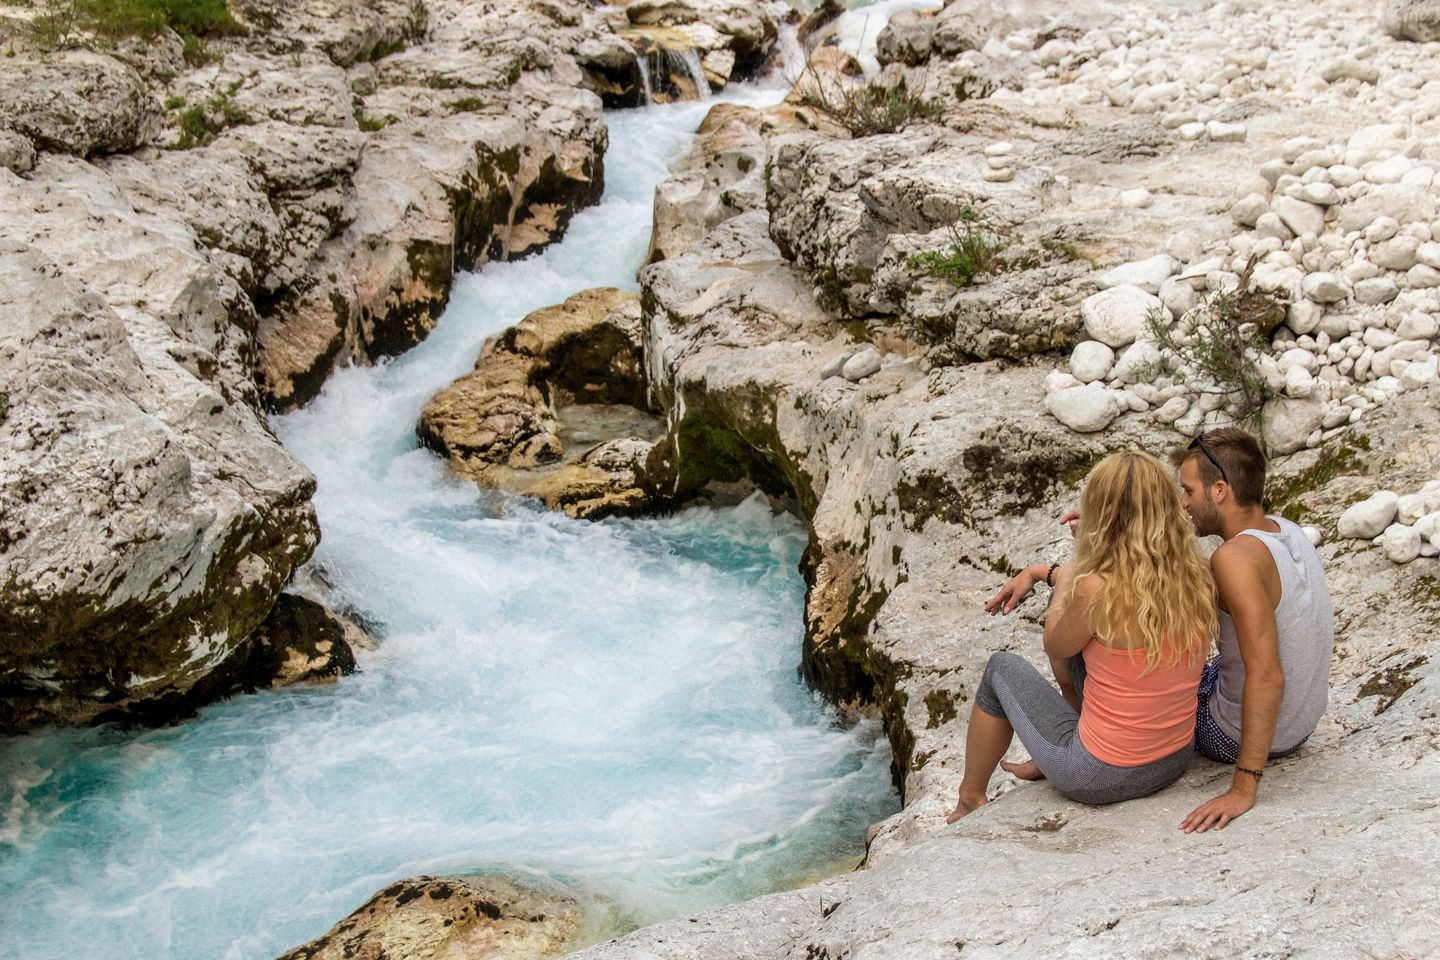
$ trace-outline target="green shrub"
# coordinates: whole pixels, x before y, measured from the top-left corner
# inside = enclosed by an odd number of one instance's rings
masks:
[[[229,88],[183,110],[176,116],[180,134],[173,147],[182,150],[195,148],[211,141],[215,135],[229,127],[253,123],[252,118],[231,99],[239,84],[231,83]]]
[[[384,128],[387,124],[387,119],[372,117],[357,110],[355,115],[359,129],[366,132],[374,132]]]
[[[1153,309],[1146,317],[1149,334],[1162,356],[1155,369],[1144,371],[1144,375],[1181,372],[1187,375],[1191,389],[1220,395],[1223,409],[1240,424],[1258,426],[1264,404],[1274,395],[1256,361],[1267,350],[1276,314],[1284,315],[1273,299],[1248,290],[1253,260],[1242,273],[1235,293],[1223,290],[1215,292],[1190,311],[1172,329],[1163,310]]]
[[[130,37],[150,38],[168,26],[189,40],[244,34],[244,28],[230,13],[224,0],[40,0],[41,10],[31,22],[32,38],[45,47],[60,47],[82,43],[86,34],[110,43]]]
[[[922,270],[930,276],[947,280],[957,287],[967,287],[980,274],[993,271],[997,265],[999,256],[1008,244],[1006,239],[986,230],[980,215],[973,207],[966,205],[960,209],[957,220],[950,228],[950,245],[943,250],[925,252],[911,257],[909,263],[912,268]]]
[[[854,138],[895,132],[913,120],[932,118],[943,112],[944,104],[938,99],[926,100],[910,92],[903,77],[893,85],[873,84],[849,87],[834,82],[828,86],[817,75],[815,81],[804,88],[801,100],[847,130]]]

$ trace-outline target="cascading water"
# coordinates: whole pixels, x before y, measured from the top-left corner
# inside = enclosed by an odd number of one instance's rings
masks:
[[[42,960],[270,957],[320,934],[392,879],[423,873],[536,870],[572,885],[616,929],[773,890],[855,862],[867,824],[895,810],[887,747],[874,724],[842,729],[797,678],[804,592],[796,566],[806,538],[800,525],[757,502],[645,521],[578,522],[453,480],[436,457],[415,447],[414,423],[427,398],[470,367],[484,339],[530,311],[590,285],[628,286],[646,249],[653,190],[710,105],[689,103],[613,114],[604,202],[574,218],[567,239],[540,256],[461,277],[436,332],[411,354],[371,369],[341,369],[311,406],[276,422],[281,439],[316,472],[324,540],[314,561],[331,585],[330,602],[360,612],[384,638],[376,651],[360,653],[361,672],[330,687],[284,690],[232,699],[175,728],[138,732],[103,729],[46,731],[0,744],[0,957]],[[762,96],[731,89],[726,100]]]
[[[703,66],[697,51],[692,47],[686,47],[679,55],[680,66],[690,78],[695,87],[700,100],[711,96],[712,91],[704,72]],[[666,51],[668,57],[673,51]]]
[[[636,51],[635,56],[637,66],[641,79],[645,106],[654,105],[652,81],[648,61],[648,55]]]

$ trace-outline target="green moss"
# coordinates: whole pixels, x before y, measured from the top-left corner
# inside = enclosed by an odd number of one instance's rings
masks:
[[[382,118],[372,117],[357,110],[355,115],[358,127],[361,131],[368,132],[375,132],[384,128],[389,122],[388,118]]]
[[[927,729],[934,729],[954,719],[958,714],[958,710],[955,696],[947,690],[935,690],[925,695],[924,702],[928,712]]]
[[[1303,522],[1309,512],[1304,503],[1305,496],[1322,490],[1339,477],[1367,473],[1366,465],[1361,456],[1371,448],[1367,437],[1353,433],[1345,436],[1333,449],[1324,450],[1312,466],[1287,479],[1271,478],[1266,486],[1265,497],[1267,509],[1297,523]]]
[[[31,37],[44,48],[82,45],[91,36],[106,44],[132,37],[151,38],[167,27],[174,30],[188,41],[202,38],[242,35],[245,30],[232,16],[223,0],[46,0],[30,24]]]
[[[475,112],[485,107],[488,102],[480,98],[470,97],[465,97],[450,102],[448,105],[452,113],[467,112]]]
[[[177,95],[168,98],[162,103],[165,110],[176,110],[182,108],[186,105],[186,98]]]
[[[362,58],[373,62],[402,51],[407,46],[404,39],[398,38],[392,40],[379,42],[369,51],[367,56]]]
[[[0,424],[4,424],[9,408],[9,399],[8,394],[4,392],[0,392]]]
[[[1391,666],[1374,674],[1361,685],[1359,692],[1360,698],[1373,697],[1379,698],[1375,711],[1376,716],[1384,712],[1419,681],[1410,673],[1428,662],[1427,658],[1421,654],[1402,665]]]

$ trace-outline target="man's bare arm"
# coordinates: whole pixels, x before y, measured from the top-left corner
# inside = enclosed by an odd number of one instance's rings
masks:
[[[1241,537],[1217,550],[1211,562],[1221,600],[1233,620],[1246,674],[1242,697],[1242,721],[1240,746],[1230,789],[1197,808],[1182,821],[1181,828],[1187,832],[1221,828],[1253,807],[1258,790],[1258,778],[1240,769],[1263,771],[1274,734],[1284,690],[1284,676],[1280,661],[1274,609],[1276,599],[1265,586],[1270,579],[1266,565],[1274,566],[1266,547],[1251,537]]]

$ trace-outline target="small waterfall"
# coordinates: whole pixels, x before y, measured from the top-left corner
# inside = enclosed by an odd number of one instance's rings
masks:
[[[695,85],[698,98],[703,100],[711,96],[712,92],[704,73],[703,67],[696,49],[692,47],[686,47],[680,54],[681,63]],[[668,56],[673,55],[673,51],[666,51]]]
[[[634,55],[641,78],[644,96],[644,104],[648,106],[653,104],[653,90],[648,59],[648,55],[637,50]]]

